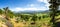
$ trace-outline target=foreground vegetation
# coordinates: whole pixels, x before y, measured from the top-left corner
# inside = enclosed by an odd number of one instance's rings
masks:
[[[6,8],[0,9],[0,27],[51,27],[52,25],[52,23],[50,23],[51,18],[49,17],[49,13],[40,13],[28,14],[22,14],[18,12],[18,13],[13,12],[10,10],[9,9],[7,6]]]

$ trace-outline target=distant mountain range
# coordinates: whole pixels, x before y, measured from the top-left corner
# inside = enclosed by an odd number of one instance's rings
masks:
[[[39,13],[48,13],[50,11],[48,10],[43,11],[41,10],[35,11],[31,11],[25,10],[27,11],[19,11],[18,13],[26,14],[30,14]]]

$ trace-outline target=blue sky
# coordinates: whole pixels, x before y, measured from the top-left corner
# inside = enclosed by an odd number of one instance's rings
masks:
[[[33,11],[44,10],[48,10],[49,9],[48,6],[50,5],[47,0],[0,0],[0,8],[9,7],[10,10],[15,11],[22,11],[29,10]]]

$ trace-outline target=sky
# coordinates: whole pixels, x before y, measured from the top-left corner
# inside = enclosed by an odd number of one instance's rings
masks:
[[[34,11],[43,10],[41,11],[49,10],[49,5],[50,5],[47,0],[0,0],[0,8],[10,7],[9,8],[10,10],[15,11],[28,11],[26,10],[30,11]]]

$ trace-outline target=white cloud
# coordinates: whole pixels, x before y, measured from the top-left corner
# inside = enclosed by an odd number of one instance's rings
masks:
[[[42,2],[46,4],[46,5],[50,5],[48,2],[51,0],[37,0],[38,2]]]
[[[29,8],[24,8],[16,7],[16,9],[15,7],[13,11],[24,11],[29,10],[33,11],[44,10],[49,10],[47,8],[43,7],[37,8],[33,7]]]
[[[28,6],[32,7],[36,5],[32,4],[28,4],[27,6]]]
[[[44,5],[47,7],[48,10],[50,5],[48,2],[47,4]]]
[[[45,3],[45,5],[47,8],[48,10],[50,5],[48,2],[51,0],[38,0],[36,1]]]
[[[49,1],[45,0],[37,0],[38,2],[42,2],[47,3]]]
[[[51,0],[38,0],[36,1],[41,2],[47,3]]]
[[[35,7],[40,5],[36,5],[36,4],[27,4],[27,7],[24,8],[21,8],[21,7],[17,7],[13,9],[13,11],[26,11],[26,10],[31,10],[31,11],[38,11],[38,10],[48,10],[50,8],[48,7],[50,5],[47,0],[37,0],[38,2],[44,2],[46,7],[42,6],[42,7]],[[47,7],[47,8],[46,7]]]
[[[27,7],[36,7],[40,5],[34,4],[27,4]]]

